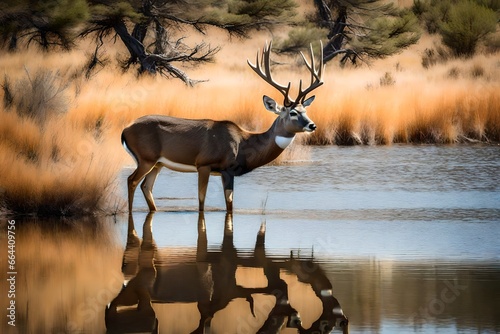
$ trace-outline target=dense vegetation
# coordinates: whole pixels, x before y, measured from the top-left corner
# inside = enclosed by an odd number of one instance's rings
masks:
[[[429,33],[441,35],[443,44],[457,57],[470,57],[475,54],[481,41],[488,47],[495,49],[500,45],[498,37],[489,39],[497,29],[497,23],[499,19],[500,7],[500,1],[490,0],[444,0],[414,0],[413,12],[419,17],[421,22]]]
[[[135,0],[79,0],[75,1],[53,0],[45,1],[15,0],[0,4],[0,38],[9,50],[17,50],[21,45],[34,43],[39,45],[45,50],[71,49],[82,40],[90,37],[95,50],[90,54],[86,68],[88,78],[95,68],[106,64],[105,45],[120,41],[129,54],[119,60],[124,69],[135,68],[141,73],[162,74],[180,79],[190,86],[196,83],[179,67],[174,64],[211,62],[220,48],[204,42],[186,42],[186,29],[193,33],[205,34],[209,27],[216,27],[236,36],[247,36],[248,32],[257,29],[270,29],[274,26],[290,22],[291,18],[295,16],[297,4],[293,0],[239,1],[223,1],[205,0],[197,1]]]

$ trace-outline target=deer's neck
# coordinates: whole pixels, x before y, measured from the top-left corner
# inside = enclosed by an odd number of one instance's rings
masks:
[[[265,132],[261,133],[251,134],[244,140],[240,143],[239,154],[244,160],[244,164],[249,171],[266,164],[277,158],[289,144],[293,141],[295,134],[287,132],[283,127],[281,119],[278,117],[269,129]]]

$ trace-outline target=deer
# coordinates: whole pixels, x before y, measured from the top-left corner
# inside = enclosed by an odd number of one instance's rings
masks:
[[[205,198],[210,175],[221,175],[227,213],[233,211],[234,177],[245,174],[276,159],[294,139],[297,133],[312,133],[317,127],[306,113],[306,109],[315,99],[314,95],[306,99],[308,94],[322,85],[324,69],[322,49],[321,45],[320,65],[316,68],[312,45],[310,45],[310,63],[301,51],[300,54],[311,76],[308,88],[303,88],[301,79],[296,99],[290,97],[291,81],[286,86],[279,83],[272,78],[270,57],[273,41],[264,45],[260,59],[258,50],[255,64],[247,61],[251,69],[284,96],[282,105],[266,95],[263,96],[264,108],[278,116],[267,131],[260,133],[246,131],[233,122],[207,119],[189,119],[160,115],[148,115],[138,118],[122,131],[121,140],[123,146],[136,161],[137,167],[127,180],[128,192],[128,210],[132,213],[134,193],[138,184],[142,181],[141,188],[150,211],[155,213],[156,207],[152,192],[155,181],[162,167],[181,172],[198,172],[198,194],[199,212],[204,211]]]

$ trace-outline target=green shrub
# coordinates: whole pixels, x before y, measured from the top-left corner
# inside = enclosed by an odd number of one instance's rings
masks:
[[[448,20],[445,21],[438,27],[443,39],[443,44],[449,47],[456,56],[462,56],[471,57],[475,52],[479,41],[489,34],[495,31],[497,22],[497,16],[494,11],[469,0],[461,0],[455,5],[451,7]]]

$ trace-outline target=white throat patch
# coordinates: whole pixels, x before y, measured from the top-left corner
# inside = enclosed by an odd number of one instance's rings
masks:
[[[289,137],[277,136],[275,138],[275,142],[281,149],[285,149],[294,139],[294,135],[293,137]]]

